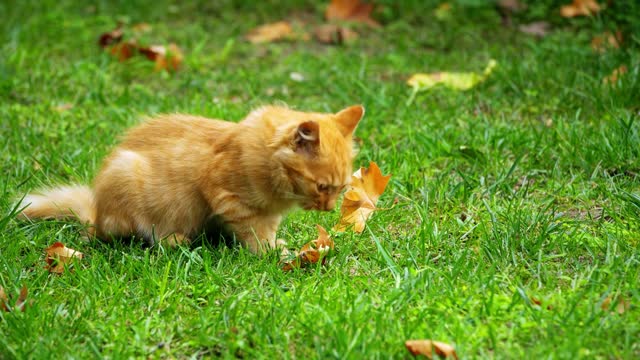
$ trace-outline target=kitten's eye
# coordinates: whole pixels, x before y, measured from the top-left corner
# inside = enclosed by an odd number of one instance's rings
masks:
[[[325,184],[317,184],[317,190],[320,192],[328,192],[329,188],[329,185]]]

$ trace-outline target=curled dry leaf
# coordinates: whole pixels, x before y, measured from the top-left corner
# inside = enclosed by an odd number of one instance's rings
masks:
[[[120,24],[118,27],[112,31],[106,32],[100,35],[98,43],[101,47],[105,48],[110,45],[118,43],[122,40],[124,33]]]
[[[70,263],[74,258],[83,259],[83,253],[67,247],[60,242],[56,242],[45,250],[46,254],[46,261],[48,265],[45,267],[51,272],[60,274],[64,272],[65,264]]]
[[[326,256],[334,247],[334,243],[325,229],[321,225],[316,225],[319,234],[317,239],[305,244],[296,255],[294,259],[284,262],[282,269],[285,271],[289,271],[294,268],[298,268],[309,264],[316,263],[321,260],[324,260]]]
[[[618,49],[622,43],[623,39],[622,32],[618,30],[614,33],[606,32],[600,35],[594,36],[591,42],[591,46],[594,51],[601,53],[605,52],[608,49]]]
[[[155,71],[162,70],[177,71],[183,60],[183,54],[180,48],[174,43],[170,43],[167,47],[160,45],[154,45],[147,47],[140,47],[139,52],[144,55],[150,60],[155,62]]]
[[[603,79],[603,83],[611,85],[615,84],[618,82],[622,75],[626,74],[628,71],[628,69],[626,65],[622,65],[615,69],[614,69],[612,73],[608,76],[604,78]]]
[[[369,169],[362,167],[352,175],[352,182],[349,188],[345,193],[341,208],[341,217],[339,223],[335,226],[335,230],[339,231],[343,231],[352,226],[355,232],[361,233],[364,229],[367,220],[376,209],[376,204],[379,198],[384,191],[390,179],[391,175],[382,175],[381,170],[375,162],[371,162]]]
[[[317,27],[314,31],[315,38],[321,43],[330,44],[341,44],[351,42],[359,37],[358,33],[345,27],[333,24],[325,24]]]
[[[454,359],[458,359],[458,357],[454,347],[446,343],[430,340],[407,340],[405,343],[406,348],[414,355],[421,355],[425,356],[430,359],[434,358],[433,357],[433,353],[445,358],[450,357]]]
[[[467,90],[472,88],[486,79],[490,75],[497,64],[496,60],[491,59],[482,74],[476,73],[434,72],[436,73],[420,73],[412,75],[406,83],[414,88],[414,93],[416,92],[430,89],[438,85],[442,85],[455,90]]]
[[[279,22],[267,24],[258,27],[250,31],[245,37],[248,41],[254,44],[261,43],[271,42],[285,39],[291,37],[293,33],[292,26],[288,22],[284,21],[279,21]]]
[[[135,53],[137,48],[137,44],[133,40],[129,40],[129,41],[117,43],[110,48],[109,52],[121,62],[126,60],[132,57]]]
[[[378,27],[381,25],[370,17],[373,10],[373,4],[363,3],[358,0],[332,0],[325,13],[326,19],[330,21],[336,20],[341,21],[350,21],[364,23],[374,27]]]
[[[165,47],[161,45],[143,46],[139,45],[135,38],[123,41],[124,33],[120,25],[115,30],[100,35],[99,45],[108,50],[110,54],[117,58],[120,62],[127,60],[138,53],[145,55],[147,58],[155,62],[155,69],[173,71],[177,70],[180,66],[184,57],[182,51],[176,44],[172,43]],[[140,34],[151,30],[151,26],[145,22],[132,26],[133,33]]]
[[[593,14],[598,13],[601,9],[599,4],[594,0],[573,0],[572,4],[565,5],[561,7],[560,12],[561,16],[568,18],[570,17],[583,16],[589,16]]]

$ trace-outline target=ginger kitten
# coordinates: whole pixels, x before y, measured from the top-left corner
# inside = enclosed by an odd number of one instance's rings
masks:
[[[284,213],[296,205],[308,210],[332,210],[342,189],[350,182],[353,156],[352,134],[364,113],[364,108],[356,104],[335,114],[300,112],[281,107],[269,106],[254,110],[240,124],[186,115],[164,115],[147,121],[128,131],[122,143],[105,159],[92,187],[79,185],[58,187],[27,195],[21,204],[28,206],[21,213],[21,218],[76,218],[89,225],[91,234],[103,239],[136,235],[150,241],[155,237],[165,240],[168,245],[187,243],[202,232],[207,222],[216,217],[253,253],[260,253],[280,245],[276,239],[276,231]]]

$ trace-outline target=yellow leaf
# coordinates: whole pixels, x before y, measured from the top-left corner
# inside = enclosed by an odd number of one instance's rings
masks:
[[[267,24],[258,27],[250,31],[245,37],[248,41],[254,44],[261,43],[271,42],[284,39],[291,36],[293,32],[291,25],[285,21],[279,21],[279,22]]]
[[[57,242],[45,249],[46,255],[47,268],[50,272],[59,274],[64,272],[64,266],[75,258],[82,259],[83,255],[82,253],[73,249],[66,247],[63,243]]]
[[[284,262],[282,269],[285,271],[289,271],[295,268],[297,268],[323,260],[326,256],[334,247],[334,243],[325,229],[321,225],[316,225],[319,234],[317,239],[305,244],[296,255],[294,258]]]
[[[407,340],[405,343],[406,348],[414,355],[421,355],[425,356],[430,359],[432,359],[434,353],[442,357],[446,358],[450,356],[455,359],[458,359],[458,357],[454,347],[448,344],[442,342],[430,340]]]
[[[439,72],[431,73],[420,73],[412,75],[407,82],[408,85],[412,86],[415,92],[427,90],[432,88],[438,85],[442,85],[457,90],[466,90],[470,89],[486,79],[490,75],[497,64],[496,60],[491,59],[482,74],[474,73]]]
[[[375,162],[371,162],[368,169],[363,167],[353,174],[352,178],[352,182],[344,197],[341,208],[341,217],[339,223],[335,226],[335,230],[339,231],[343,231],[352,226],[355,232],[361,233],[364,229],[366,221],[376,209],[376,203],[388,184],[391,174],[383,176],[380,169]]]
[[[601,9],[598,3],[594,0],[572,0],[574,1],[570,4],[562,6],[560,10],[561,16],[565,17],[588,16],[596,13],[600,11]]]

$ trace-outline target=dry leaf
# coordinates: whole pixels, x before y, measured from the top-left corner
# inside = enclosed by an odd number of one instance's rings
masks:
[[[615,69],[614,69],[612,73],[608,76],[604,78],[603,79],[603,83],[611,85],[617,83],[621,76],[627,73],[628,69],[626,65],[622,65]]]
[[[271,42],[288,38],[293,35],[293,30],[291,26],[288,22],[284,21],[279,21],[279,22],[267,24],[258,27],[250,31],[245,37],[248,41],[254,44],[261,43]]]
[[[630,307],[630,302],[625,299],[624,297],[620,296],[617,299],[617,303],[615,309],[616,312],[621,315],[627,311]],[[612,310],[611,307],[611,303],[612,299],[609,295],[608,297],[604,299],[601,305],[601,309],[604,311]]]
[[[391,174],[383,176],[380,169],[375,162],[371,162],[369,169],[362,167],[352,176],[352,182],[344,197],[341,208],[341,217],[339,223],[335,226],[335,230],[339,231],[343,231],[352,226],[355,232],[361,233],[364,229],[367,220],[376,209],[376,204],[380,196],[384,191],[389,181]]]
[[[122,42],[118,43],[111,47],[110,52],[113,56],[117,57],[120,62],[124,61],[130,58],[135,54],[137,47],[136,41],[128,40],[130,41]]]
[[[8,299],[6,294],[2,286],[0,286],[0,310],[7,311],[9,311],[8,305]]]
[[[591,46],[594,51],[602,53],[609,49],[618,49],[621,44],[623,39],[621,31],[617,30],[616,33],[606,32],[600,35],[594,36],[591,42]]]
[[[26,301],[28,294],[28,290],[25,284],[21,289],[17,300],[14,306],[12,308],[9,304],[9,298],[2,287],[0,285],[0,310],[7,312],[13,311],[14,310],[18,310],[24,312],[26,305]]]
[[[65,264],[69,263],[75,258],[82,259],[84,255],[80,252],[70,248],[68,248],[60,242],[56,242],[45,250],[46,254],[46,261],[48,265],[46,267],[50,272],[59,274],[64,272],[64,268]]]
[[[342,44],[347,42],[351,42],[359,37],[358,33],[345,27],[333,24],[325,24],[317,27],[314,31],[315,38],[321,43],[330,44]]]
[[[98,42],[98,43],[101,47],[105,48],[110,45],[120,42],[122,40],[124,33],[121,25],[118,25],[118,27],[110,32],[106,32],[100,35]]]
[[[180,66],[183,60],[183,54],[180,48],[175,43],[171,43],[167,47],[160,45],[154,45],[147,47],[140,47],[139,52],[146,56],[150,60],[155,62],[155,71],[161,70],[176,71]]]
[[[296,268],[317,262],[324,259],[327,254],[334,248],[334,243],[325,229],[321,225],[316,225],[319,234],[317,239],[305,244],[296,255],[294,259],[285,262],[283,266],[283,271],[289,271]]]
[[[538,298],[534,297],[530,297],[531,302],[536,305],[541,306],[542,302]]]
[[[381,25],[374,20],[370,16],[373,10],[373,4],[363,3],[358,0],[332,0],[325,13],[326,19],[330,21],[336,20],[341,21],[350,21],[364,23],[374,27],[378,27]]]
[[[430,89],[438,85],[442,85],[455,90],[467,90],[475,86],[486,79],[490,75],[497,64],[495,60],[491,59],[482,74],[474,73],[437,72],[433,73],[420,73],[412,75],[406,83],[414,88],[414,93],[416,92]]]
[[[19,296],[15,304],[14,309],[21,311],[25,310],[26,299],[28,295],[28,290],[25,284],[23,286],[20,291]]]
[[[589,16],[596,13],[600,11],[601,9],[598,3],[594,0],[573,0],[572,3],[561,7],[560,12],[562,17]]]
[[[423,355],[430,359],[434,358],[433,357],[433,352],[440,356],[445,358],[450,356],[455,359],[459,359],[453,346],[442,342],[430,340],[407,340],[405,343],[406,348],[414,355]]]
[[[549,31],[549,23],[544,21],[535,22],[519,26],[519,30],[524,33],[540,37],[546,36]]]

